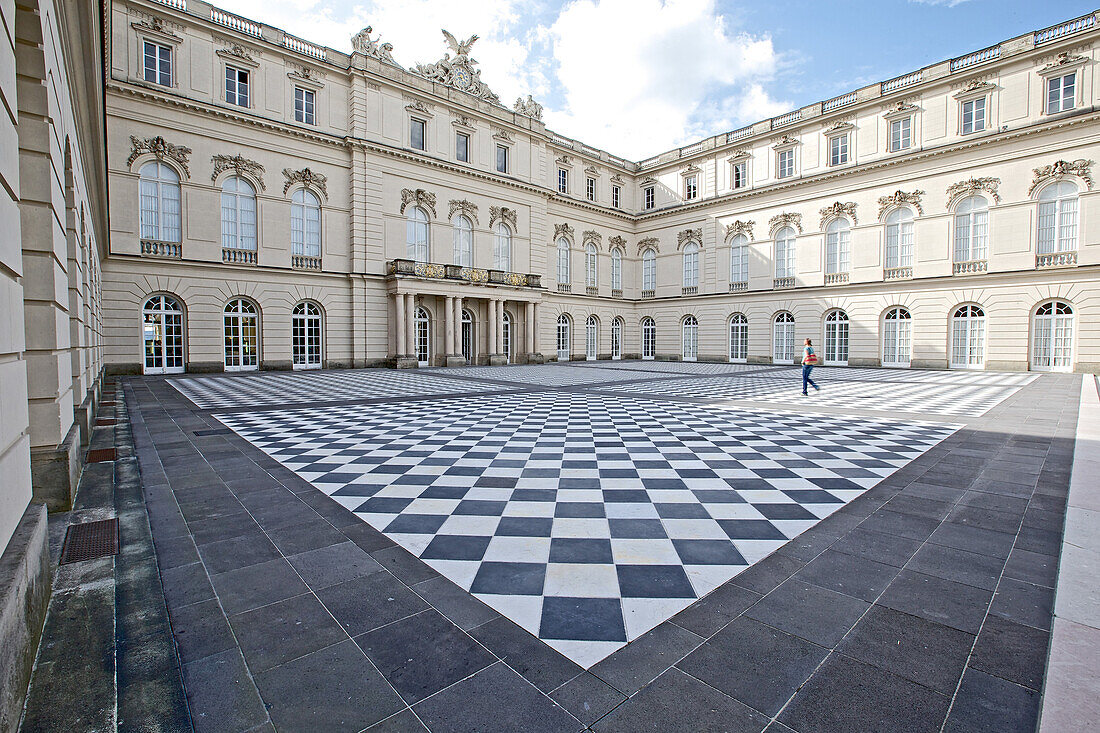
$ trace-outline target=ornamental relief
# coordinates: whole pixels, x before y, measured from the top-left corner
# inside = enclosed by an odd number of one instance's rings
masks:
[[[910,193],[904,192],[900,190],[895,191],[893,195],[880,197],[878,200],[879,206],[879,218],[881,219],[888,210],[895,207],[908,205],[913,206],[916,210],[918,215],[923,215],[923,210],[921,202],[921,198],[926,193],[922,190],[918,189]]]
[[[1090,170],[1093,160],[1079,159],[1072,162],[1068,162],[1064,160],[1059,160],[1052,164],[1034,169],[1034,179],[1028,190],[1029,197],[1039,185],[1050,179],[1060,179],[1067,175],[1073,175],[1085,181],[1087,188],[1091,190],[1093,183]]]
[[[405,99],[410,103],[406,105],[405,109],[410,112],[430,117],[433,115],[430,107],[421,100],[409,97]]]
[[[436,209],[436,195],[423,189],[401,189],[401,200],[400,213],[404,214],[406,207],[411,204],[425,208],[430,211],[432,218],[437,218]]]
[[[947,199],[949,203],[958,197],[966,196],[974,194],[978,192],[985,192],[990,194],[995,202],[999,202],[1000,198],[998,190],[1000,179],[995,177],[987,177],[973,178],[973,177],[965,181],[958,182],[948,187],[946,191]]]
[[[499,221],[509,224],[513,232],[516,232],[518,228],[517,223],[517,213],[515,209],[506,207],[490,206],[490,217],[489,228],[492,229],[495,223]]]
[[[799,140],[788,134],[784,134],[780,138],[772,140],[773,144],[773,149],[778,149],[799,144]]]
[[[681,168],[680,175],[683,176],[687,176],[695,174],[701,172],[701,168],[693,164],[689,164],[689,165],[682,169]]]
[[[594,244],[599,248],[602,247],[602,236],[599,232],[592,230],[585,230],[582,235],[582,241],[585,245],[590,242]]]
[[[957,92],[953,96],[957,99],[971,95],[978,95],[982,93],[987,92],[993,89],[995,85],[981,78],[975,78],[968,82]]]
[[[609,245],[611,249],[620,248],[625,250],[626,241],[625,238],[619,235],[616,235],[609,238]]]
[[[284,168],[282,172],[286,180],[284,185],[283,194],[285,195],[291,186],[297,183],[300,183],[307,187],[313,187],[320,191],[323,196],[327,197],[327,177],[323,174],[313,172],[310,168],[306,167],[299,170],[293,170],[289,168]]]
[[[1042,68],[1041,73],[1064,67],[1080,65],[1087,62],[1088,58],[1082,55],[1075,54],[1070,51],[1059,53],[1055,59]]]
[[[610,177],[610,182],[621,185],[625,183],[625,181],[620,174],[617,173]]]
[[[192,152],[191,148],[170,143],[160,136],[141,139],[130,135],[132,149],[127,161],[127,166],[131,165],[137,158],[146,153],[150,153],[161,161],[168,159],[180,166],[186,176],[189,177],[188,157]]]
[[[798,234],[802,234],[802,226],[801,224],[802,218],[801,214],[795,213],[782,213],[772,217],[769,221],[769,230],[773,231],[786,226],[792,226],[796,228]]]
[[[563,236],[567,238],[572,243],[574,239],[574,229],[567,222],[562,224],[556,224],[555,227],[554,240],[556,240]]]
[[[323,88],[324,84],[322,80],[326,77],[326,73],[301,64],[292,64],[292,70],[287,73],[287,77],[295,81],[318,88]]]
[[[534,100],[530,93],[525,101],[522,97],[518,97],[513,106],[513,111],[519,114],[530,118],[536,121],[542,122],[543,106]]]
[[[478,214],[477,216],[478,209],[477,205],[467,200],[450,200],[448,203],[449,208],[448,219],[453,219],[457,213],[467,217],[472,220],[475,225],[479,225]]]
[[[437,62],[429,64],[419,64],[410,68],[411,72],[431,81],[451,87],[496,105],[501,105],[500,99],[480,78],[481,70],[476,68],[478,62],[470,56],[471,47],[480,38],[476,34],[461,42],[446,30],[441,30],[453,55],[447,53]]]
[[[592,166],[589,166],[584,169],[584,173],[588,176],[595,178],[600,176],[599,170]]]
[[[755,222],[751,220],[746,221],[737,220],[727,225],[725,231],[725,238],[728,242],[732,237],[739,235],[745,235],[750,241],[754,241],[753,228]]]
[[[254,179],[259,185],[262,191],[267,189],[262,176],[265,170],[263,165],[255,161],[247,159],[240,155],[231,156],[216,154],[212,156],[213,168],[211,181],[215,182],[222,173],[231,169],[235,175]]]
[[[659,240],[655,237],[647,237],[638,241],[637,245],[639,256],[646,248],[652,248],[654,251],[659,253]]]
[[[176,42],[181,43],[183,39],[176,31],[182,32],[183,28],[179,25],[165,20],[159,17],[142,13],[135,10],[133,14],[141,18],[138,22],[131,23],[131,27],[140,32],[145,32],[160,36]]]
[[[254,58],[260,56],[259,52],[228,39],[218,39],[226,45],[215,53],[220,57],[236,62],[252,66],[258,66],[259,62]]]
[[[688,229],[682,230],[677,234],[678,244],[677,249],[682,248],[685,243],[689,241],[694,241],[702,248],[702,228],[690,228]]]
[[[353,51],[394,66],[400,67],[392,56],[393,46],[389,43],[381,43],[381,38],[371,38],[372,26],[368,26],[351,37]]]
[[[856,213],[856,202],[847,202],[843,203],[838,201],[830,206],[820,209],[821,220],[820,227],[823,231],[826,224],[831,218],[846,216],[851,219],[853,226],[858,224]]]
[[[514,142],[513,136],[506,130],[498,128],[493,128],[492,138],[497,140],[510,143]]]

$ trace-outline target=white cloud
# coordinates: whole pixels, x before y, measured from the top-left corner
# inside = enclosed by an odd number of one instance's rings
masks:
[[[337,2],[330,0],[214,0],[217,6],[339,50],[350,51],[350,36],[368,24],[393,47],[396,60],[404,66],[439,60],[447,48],[439,29],[444,27],[462,40],[477,32],[481,37],[471,54],[480,62],[482,77],[508,107],[517,96],[531,93],[546,106],[546,123],[561,133],[630,158],[639,158],[786,111],[789,105],[773,100],[764,85],[780,62],[769,38],[736,29],[715,9],[715,0],[573,0],[556,12],[542,0],[500,0],[492,2],[461,0],[380,0]]]

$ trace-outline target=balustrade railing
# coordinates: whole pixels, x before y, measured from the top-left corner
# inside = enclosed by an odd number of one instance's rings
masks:
[[[655,290],[647,290],[643,289],[641,292],[641,299],[651,299],[655,297]]]
[[[296,269],[320,271],[322,268],[321,258],[318,256],[296,255],[292,255],[292,267]]]
[[[840,272],[836,273],[827,273],[824,278],[824,285],[832,285],[843,284],[849,282],[849,273],[845,272]]]
[[[1001,54],[1001,46],[997,45],[980,50],[951,60],[950,65],[950,71],[953,72],[975,65],[999,58]]]
[[[986,272],[988,269],[988,262],[984,259],[979,260],[973,260],[969,261],[955,262],[953,266],[953,274],[966,274]]]
[[[682,295],[696,295],[698,292],[698,286],[683,286],[682,289]]]
[[[885,94],[914,84],[919,83],[923,80],[923,70],[918,70],[881,83],[881,93]]]
[[[783,277],[781,278],[774,278],[773,283],[773,289],[779,289],[792,288],[795,284],[795,277]]]
[[[908,266],[901,266],[903,267],[885,268],[884,271],[884,280],[908,279],[912,277],[912,267]]]
[[[730,282],[729,287],[729,292],[740,292],[748,290],[748,281],[740,281],[738,282]]]
[[[855,103],[858,98],[858,92],[851,92],[823,102],[822,107],[823,112],[827,112],[836,109]]]
[[[223,262],[238,264],[248,264],[253,265],[257,264],[257,254],[255,250],[240,249],[234,248],[223,248]]]
[[[611,293],[613,298],[623,298],[623,289],[612,289]]]
[[[598,286],[586,286],[586,295],[591,296],[598,296],[599,292]]]
[[[215,23],[251,36],[259,38],[262,37],[262,29],[260,25],[246,19],[231,14],[216,8],[211,8],[211,20]]]
[[[571,283],[560,283],[560,281],[557,285],[557,292],[562,293],[571,293]]]
[[[162,5],[182,11],[186,11],[186,0],[153,0]]]
[[[800,120],[802,114],[801,110],[797,110],[771,119],[771,129],[775,129],[792,123]]]
[[[1069,266],[1076,265],[1078,260],[1076,251],[1065,251],[1067,252],[1050,253],[1037,255],[1036,262],[1036,268],[1042,268]]]
[[[320,60],[327,60],[327,49],[325,48],[290,35],[284,35],[283,44],[286,48]]]
[[[1034,33],[1034,44],[1039,45],[1054,40],[1063,36],[1070,35],[1094,27],[1096,20],[1096,14],[1090,14],[1038,31]]]
[[[418,262],[406,259],[397,259],[388,261],[386,271],[389,276],[410,276],[431,279],[445,279],[466,281],[475,284],[489,284],[519,287],[541,288],[541,275],[520,273],[491,269],[474,268],[457,265]]]
[[[156,240],[148,240],[144,239],[140,241],[140,251],[143,256],[149,256],[167,258],[180,259],[182,255],[182,245],[177,242],[167,242]]]

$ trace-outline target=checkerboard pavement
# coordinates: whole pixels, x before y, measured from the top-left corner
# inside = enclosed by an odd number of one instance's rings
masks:
[[[200,409],[218,409],[265,405],[300,404],[429,395],[497,391],[501,389],[501,385],[415,371],[377,370],[263,373],[169,379],[169,383]]]
[[[786,543],[955,431],[956,425],[793,413],[775,413],[639,398],[626,394],[538,392],[218,415],[223,423],[465,589],[584,667],[589,667]]]
[[[603,361],[581,362],[572,363],[574,367],[610,370],[645,372],[654,377],[659,376],[676,374],[699,375],[713,375],[766,373],[781,368],[774,365],[763,365],[736,363],[702,362],[636,361],[617,361],[605,360]]]
[[[579,369],[569,366],[551,363],[542,365],[474,366],[455,368],[434,368],[423,371],[430,374],[456,375],[478,379],[490,379],[544,387],[564,387],[603,383],[612,383],[633,380],[674,376],[669,374],[651,374],[634,371],[602,369]]]

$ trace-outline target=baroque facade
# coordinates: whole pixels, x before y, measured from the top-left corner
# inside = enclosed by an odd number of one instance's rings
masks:
[[[364,29],[349,56],[194,0],[113,0],[110,10],[107,98],[110,252],[104,266],[105,360],[114,371],[153,373],[378,365],[427,366],[553,359],[653,358],[792,363],[804,337],[820,340],[826,363],[869,366],[1100,371],[1100,201],[1094,180],[1100,152],[1095,14],[1078,18],[634,163],[547,130],[539,103],[528,97],[507,108],[490,88],[474,58],[476,35],[463,41],[444,31],[444,58],[407,69],[394,60],[401,52]]]

